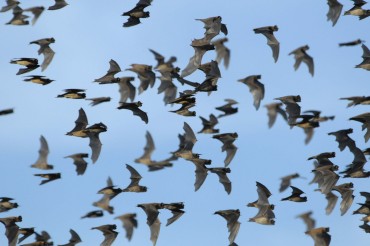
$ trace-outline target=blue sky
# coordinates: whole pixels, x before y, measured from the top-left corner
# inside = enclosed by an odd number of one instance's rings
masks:
[[[34,26],[17,26],[5,25],[12,17],[10,12],[0,13],[0,28],[2,44],[0,64],[2,77],[2,88],[0,92],[0,109],[13,107],[16,113],[0,118],[1,171],[0,176],[2,191],[0,195],[14,198],[20,207],[0,215],[0,217],[23,215],[22,227],[35,227],[37,231],[47,230],[56,244],[68,243],[70,227],[78,232],[84,242],[79,245],[98,245],[103,239],[101,233],[89,228],[105,224],[117,224],[119,235],[113,245],[151,245],[145,213],[135,205],[148,202],[184,202],[186,214],[168,228],[164,224],[171,214],[164,210],[159,216],[162,226],[157,245],[228,245],[226,220],[212,213],[225,209],[241,209],[240,230],[235,242],[242,245],[313,245],[312,239],[304,234],[305,226],[295,215],[311,210],[318,226],[330,227],[333,245],[368,245],[368,235],[359,227],[361,216],[350,215],[364,199],[359,195],[359,191],[368,191],[368,179],[340,179],[337,183],[354,182],[356,200],[345,216],[340,216],[339,202],[330,217],[325,215],[326,200],[322,194],[313,191],[317,186],[307,184],[312,178],[312,163],[306,159],[321,152],[334,151],[337,155],[332,161],[342,169],[354,158],[347,149],[340,153],[334,138],[326,133],[352,127],[355,131],[351,136],[361,150],[369,146],[364,141],[360,123],[349,121],[349,118],[369,111],[365,105],[346,109],[347,102],[338,98],[353,96],[369,96],[368,71],[353,68],[363,60],[361,46],[339,48],[338,43],[359,39],[369,41],[368,18],[360,21],[355,16],[341,16],[334,27],[325,19],[328,8],[326,1],[209,1],[155,1],[147,8],[151,17],[142,20],[142,24],[128,28],[121,27],[127,18],[120,15],[135,6],[136,2],[71,0],[66,8],[54,11],[45,11]],[[166,57],[177,56],[176,66],[184,69],[193,53],[190,40],[203,37],[203,24],[195,19],[220,15],[229,30],[227,46],[232,51],[228,71],[220,64],[221,74],[217,91],[208,96],[204,93],[197,93],[196,117],[184,117],[168,112],[178,107],[164,106],[162,94],[157,95],[158,79],[154,87],[135,97],[143,103],[142,109],[148,113],[149,121],[147,125],[129,112],[117,109],[119,98],[118,85],[101,85],[91,82],[107,73],[109,59],[117,61],[123,71],[132,63],[156,65],[155,59],[148,49],[153,49]],[[239,102],[239,113],[219,120],[220,133],[237,132],[240,137],[234,142],[239,149],[231,165],[232,192],[228,196],[215,175],[210,174],[201,188],[194,193],[195,169],[193,164],[184,160],[177,160],[172,168],[156,172],[148,172],[146,167],[133,162],[143,154],[146,130],[150,131],[156,145],[153,160],[164,159],[179,146],[177,135],[183,133],[183,123],[187,122],[196,133],[202,128],[199,116],[208,117],[210,113],[219,114],[214,108],[223,105],[226,98],[232,98]],[[253,74],[261,74],[266,93],[261,105],[273,102],[274,98],[289,95],[301,95],[301,110],[318,109],[325,115],[336,115],[336,120],[322,123],[307,146],[303,143],[305,136],[302,129],[290,127],[279,117],[271,130],[267,126],[267,110],[263,107],[256,111],[248,88],[237,80]],[[65,133],[71,130],[81,107],[85,110],[90,124],[102,122],[108,126],[108,131],[99,135],[103,145],[101,155],[95,164],[89,163],[85,175],[77,177],[71,160],[62,157],[80,152],[90,153],[88,140],[66,136]],[[105,186],[108,175],[121,189],[129,184],[129,173],[125,167],[126,163],[132,165],[143,177],[141,184],[149,188],[147,193],[118,195],[111,203],[115,208],[115,214],[96,219],[80,220],[81,216],[95,208],[91,204],[101,198],[96,192]],[[28,44],[32,41],[53,36],[56,42],[50,46],[56,53],[53,61],[43,73],[38,69],[24,75],[44,75],[56,81],[46,86],[23,82],[23,75],[16,76],[19,66],[8,63],[14,58],[31,57],[43,59],[37,55],[38,46]],[[257,198],[255,180],[265,184],[273,194],[269,201],[275,204],[276,226],[264,226],[248,222],[258,211],[245,205]],[[40,134],[46,138],[50,147],[49,162],[63,178],[39,187],[40,179],[32,174],[43,172],[29,167],[38,157]],[[226,154],[221,152],[221,143],[208,135],[198,133],[194,151],[213,161],[212,167],[222,166]],[[306,192],[308,203],[279,202],[291,192],[278,193],[280,177],[297,172],[308,179],[294,179],[292,184]],[[84,88],[88,97],[111,96],[113,101],[93,107],[89,106],[89,101],[54,98],[66,88]],[[253,28],[277,24],[280,30],[274,34],[280,42],[280,59],[275,64],[264,36],[254,34]],[[294,57],[287,55],[293,50],[307,44],[311,47],[308,51],[315,61],[315,74],[312,78],[304,64],[294,72]],[[127,241],[120,221],[114,220],[115,215],[136,212],[139,226],[135,231],[131,243]],[[20,5],[24,8],[45,4],[52,5],[52,1],[29,1]],[[200,70],[186,78],[200,83],[205,78]],[[216,52],[210,51],[203,58],[204,63],[216,58]],[[343,11],[351,8],[352,1],[342,1]],[[137,76],[129,71],[124,71],[116,76]],[[190,88],[175,82],[179,91]],[[7,245],[5,235],[0,237],[0,245]],[[0,236],[4,234],[4,228],[0,226]],[[136,78],[133,84],[137,86],[140,81]]]

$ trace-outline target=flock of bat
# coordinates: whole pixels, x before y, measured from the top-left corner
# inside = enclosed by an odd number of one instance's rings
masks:
[[[229,40],[225,37],[217,40],[212,40],[221,32],[227,36],[228,31],[220,16],[198,19],[204,24],[205,32],[202,38],[193,40],[191,45],[194,49],[194,56],[190,58],[187,66],[181,70],[173,65],[177,57],[172,57],[168,60],[156,51],[151,50],[158,64],[153,68],[160,74],[159,93],[164,93],[164,104],[180,104],[180,108],[171,112],[187,117],[195,116],[197,112],[188,110],[196,105],[196,93],[205,92],[210,93],[217,90],[217,82],[221,75],[218,65],[222,63],[228,68],[231,51],[223,44]],[[201,187],[209,172],[217,175],[226,192],[230,195],[232,184],[227,175],[231,171],[229,167],[238,149],[234,142],[238,137],[237,133],[221,133],[215,128],[220,118],[238,113],[237,101],[226,98],[226,104],[215,108],[224,113],[217,116],[210,114],[209,119],[200,116],[203,127],[197,134],[213,134],[212,138],[222,141],[222,151],[226,153],[223,167],[209,167],[212,161],[200,158],[200,154],[192,152],[197,139],[196,135],[190,125],[185,122],[183,127],[184,133],[179,135],[179,148],[166,159],[158,161],[152,160],[151,156],[155,148],[154,142],[150,132],[146,132],[146,143],[143,155],[133,161],[147,166],[150,172],[173,166],[173,162],[180,158],[192,162],[195,166],[195,192]],[[335,152],[324,152],[308,158],[315,161],[313,171],[314,177],[311,183],[316,183],[320,192],[329,200],[325,212],[330,215],[338,201],[337,191],[341,196],[340,210],[342,215],[348,211],[354,200],[353,190],[354,186],[353,182],[337,184],[341,178],[364,178],[370,176],[370,172],[363,169],[367,161],[365,155],[370,155],[370,149],[362,150],[357,147],[355,141],[349,136],[353,129],[343,129],[327,134],[335,137],[340,151],[348,148],[354,157],[352,163],[338,174],[338,167],[330,159],[335,157]],[[291,128],[295,126],[302,128],[306,134],[305,144],[309,143],[313,135],[314,128],[318,128],[323,121],[334,120],[334,116],[322,116],[318,110],[309,110],[301,112],[301,95],[290,95],[275,98],[279,101],[265,105],[268,113],[268,127],[272,127],[279,114]],[[118,109],[130,110],[148,125],[149,119],[148,114],[139,108],[144,104],[135,100],[136,89],[131,83],[136,77],[114,77],[122,70],[116,61],[110,59],[107,74],[93,81],[100,84],[119,84],[120,102]],[[94,218],[103,216],[103,209],[112,215],[115,209],[109,204],[112,199],[123,192],[147,192],[147,187],[140,185],[141,175],[132,166],[125,164],[131,175],[131,183],[125,188],[117,188],[109,177],[106,186],[97,192],[103,197],[92,204],[102,210],[93,210],[81,218]],[[91,159],[94,164],[98,160],[102,147],[98,134],[108,131],[107,126],[102,122],[89,125],[85,111],[81,107],[73,129],[65,135],[83,138],[88,138],[91,149]],[[178,220],[185,213],[183,201],[174,203],[146,203],[136,205],[144,210],[147,216],[147,223],[150,228],[150,239],[155,246],[160,230],[159,209],[171,210],[173,216],[167,220],[167,226]],[[21,216],[0,218],[0,222],[5,225],[9,246],[14,246],[34,234],[35,242],[22,245],[53,245],[50,235],[45,231],[38,233],[32,228],[20,228],[17,223],[23,221]],[[23,66],[15,75],[21,75],[39,68],[44,71],[52,61],[55,53],[50,46],[55,42],[55,38],[43,38],[29,43],[39,45],[38,55],[45,56],[40,66],[37,58],[19,58],[11,60],[10,63]],[[259,212],[248,221],[266,225],[275,225],[274,205],[269,203],[270,190],[261,183],[256,182],[258,199],[246,206],[257,208]],[[13,19],[5,24],[16,25],[29,25],[25,12],[30,12],[34,14],[33,25],[46,8],[40,7],[21,9],[20,2],[13,0],[6,0],[7,5],[1,8],[0,12],[13,11]],[[312,211],[296,216],[303,219],[307,226],[306,234],[311,236],[317,246],[329,245],[331,240],[328,227],[315,227],[315,220],[311,218]],[[136,73],[139,80],[138,95],[155,85],[156,76],[151,65],[133,64],[127,70]],[[260,81],[262,75],[252,75],[238,80],[248,86],[253,98],[253,105],[258,111],[266,89]],[[227,220],[230,245],[238,245],[234,242],[240,227],[239,219],[240,209],[229,209],[214,212]],[[151,0],[140,0],[133,9],[122,14],[129,17],[123,27],[130,27],[140,23],[140,19],[149,17],[149,13],[143,10],[151,4]],[[291,195],[280,200],[305,203],[308,199],[302,190],[291,185],[291,180],[301,176],[297,173],[282,177],[280,193],[289,187],[293,190]],[[273,34],[279,30],[275,25],[253,29],[256,34],[263,34],[267,39],[267,44],[272,50],[273,59],[277,63],[279,56],[279,42]],[[302,62],[307,65],[309,73],[314,77],[314,60],[307,52],[310,46],[306,45],[289,52],[295,57],[294,69],[297,70]],[[90,100],[92,106],[111,101],[110,97],[87,98],[83,89],[70,88],[56,97],[61,98]],[[39,159],[30,167],[43,170],[53,170],[55,166],[48,164],[47,158],[49,153],[47,141],[42,135],[40,139]],[[353,214],[362,214],[364,224],[359,227],[370,233],[370,192],[359,192],[366,199]],[[114,242],[118,234],[115,224],[107,224],[91,228],[102,231],[104,238],[101,246],[109,246]],[[133,237],[133,229],[137,227],[136,213],[128,213],[115,218],[122,220],[128,241]],[[339,46],[353,46],[361,44],[363,49],[362,62],[355,67],[370,70],[370,52],[361,39],[339,44]],[[87,168],[87,162],[83,159],[88,157],[89,153],[77,153],[64,157],[73,159],[77,174],[82,176]],[[361,9],[367,2],[360,0],[352,0],[355,6],[343,14],[358,16],[360,20],[370,16],[370,10]],[[328,0],[329,10],[327,16],[334,26],[341,14],[343,6],[336,0]],[[349,119],[362,123],[362,129],[366,129],[365,142],[370,139],[370,113],[364,113]],[[366,105],[370,104],[370,96],[356,96],[339,99],[351,101],[347,106]],[[0,197],[0,212],[5,212],[18,207],[11,197]],[[24,81],[44,85],[51,84],[54,80],[38,75],[30,75]],[[61,178],[61,172],[33,174],[43,178],[40,185]],[[190,81],[184,78],[198,70],[204,71],[205,79],[202,83]],[[80,236],[71,228],[71,240],[63,246],[71,246],[82,242]],[[217,55],[215,60],[207,63],[202,62],[203,55],[210,50],[215,50]],[[55,4],[47,10],[57,10],[69,5],[63,0],[55,0]],[[180,92],[178,97],[175,79],[182,85],[188,85],[191,89]],[[12,109],[0,110],[0,116],[13,113]]]

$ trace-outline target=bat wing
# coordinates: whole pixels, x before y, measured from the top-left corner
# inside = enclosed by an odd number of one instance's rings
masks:
[[[119,65],[115,60],[111,59],[109,62],[110,66],[109,71],[108,69],[107,74],[111,75],[115,75],[116,73],[121,72],[121,69]]]
[[[120,80],[119,84],[120,102],[127,102],[128,99],[130,99],[132,103],[133,99],[134,100],[136,92],[136,88],[129,82],[131,81],[125,80]]]
[[[153,224],[152,224],[148,227],[150,227],[150,240],[152,241],[153,245],[154,246],[155,246],[160,232],[160,226],[161,224],[158,218],[156,218],[156,219]]]
[[[185,212],[183,210],[177,209],[175,210],[171,210],[171,212],[173,216],[167,220],[167,222],[166,226],[168,226],[180,218]]]
[[[289,187],[291,183],[291,179],[287,177],[285,177],[281,179],[280,188],[279,187],[279,192],[283,192],[284,191]]]
[[[129,177],[132,179],[141,179],[142,177],[137,171],[136,169],[135,169],[131,166],[127,164],[126,163],[126,167],[130,172],[131,176]]]
[[[225,167],[227,167],[233,159],[236,153],[238,148],[233,144],[231,144],[226,147],[226,154],[227,154],[225,159],[224,161]]]
[[[75,244],[82,242],[81,238],[80,237],[77,233],[77,232],[72,229],[70,229],[71,238],[70,239],[70,243],[74,245]]]
[[[165,60],[164,56],[155,51],[151,49],[148,50],[154,55],[154,56],[157,61],[158,65],[155,67],[157,67],[162,64],[164,64]]]
[[[239,221],[235,221],[232,225],[228,226],[229,233],[230,233],[228,238],[230,243],[230,244],[234,243],[234,241],[239,231],[240,227],[240,223]]]
[[[194,184],[195,190],[196,191],[200,188],[206,179],[208,174],[208,170],[204,166],[195,164],[196,166],[195,175],[196,179]]]
[[[132,111],[134,115],[136,115],[140,117],[142,121],[144,121],[147,125],[148,123],[148,118],[147,113],[143,111],[139,108],[134,108]]]
[[[229,194],[231,193],[232,186],[231,182],[227,176],[226,173],[216,172],[216,174],[217,174],[219,178],[219,182],[224,186],[225,191]]]
[[[262,184],[258,182],[256,182],[258,197],[258,199],[257,204],[262,205],[269,205],[269,203],[268,199],[271,195],[271,193],[268,189],[267,187]]]
[[[259,109],[260,103],[263,98],[264,98],[265,90],[264,85],[261,83],[257,81],[253,81],[249,82],[248,80],[247,84],[251,93],[252,93],[254,100],[254,102],[253,103],[257,111]]]
[[[31,165],[34,167],[36,167],[42,169],[46,169],[47,161],[47,159],[49,152],[48,144],[45,138],[41,135],[40,140],[41,145],[39,151],[39,157],[35,164]]]
[[[8,240],[9,246],[16,246],[17,242],[17,240],[19,233],[19,228],[15,223],[11,223],[11,224],[6,226],[6,229],[5,234]]]
[[[108,231],[103,231],[104,239],[104,241],[99,245],[102,246],[111,246],[115,240],[118,234],[119,233],[114,231],[110,231],[106,230]]]
[[[127,21],[127,23],[126,21],[123,25],[123,27],[129,27],[137,25],[141,23],[139,18],[138,18],[131,16],[130,16]]]
[[[187,66],[183,69],[181,73],[181,77],[185,77],[191,74],[198,69],[198,68],[201,64],[201,62],[202,58],[206,51],[207,50],[196,47],[193,47],[195,51],[195,54],[189,60],[189,62]]]
[[[267,39],[267,43],[270,47],[272,51],[273,57],[275,62],[277,62],[279,56],[280,44],[276,38],[273,34],[272,32],[264,32],[262,33]]]
[[[184,149],[187,150],[192,150],[193,147],[197,140],[194,132],[190,126],[185,122],[183,128],[185,132],[185,144]]]
[[[126,238],[130,241],[132,237],[134,228],[138,227],[137,226],[136,214],[126,214],[124,215],[116,218],[120,218],[122,220],[124,229],[125,229],[126,233]]]
[[[304,131],[306,135],[305,142],[305,144],[308,144],[311,140],[313,136],[314,132],[314,128],[310,128],[312,127],[308,128],[304,128]]]
[[[363,53],[362,58],[367,59],[365,58],[370,58],[370,51],[366,45],[362,44]]]
[[[353,190],[349,189],[344,192],[343,193],[341,197],[342,199],[340,206],[341,215],[344,215],[348,210],[352,204],[354,199],[353,192]]]
[[[313,58],[307,54],[304,55],[306,56],[304,56],[302,61],[308,66],[309,72],[313,77],[314,75],[314,65]]]
[[[44,58],[43,63],[41,65],[41,71],[44,71],[48,66],[51,62],[52,61],[55,54],[55,52],[48,46],[47,45],[44,49],[42,55],[43,53]]]
[[[99,133],[93,132],[88,132],[87,134],[90,140],[90,141],[89,145],[92,151],[91,158],[92,162],[95,163],[99,157],[101,151],[102,145],[102,144],[99,138]]]
[[[295,123],[296,119],[299,117],[301,111],[301,107],[296,103],[291,103],[287,102],[286,104],[285,102],[286,107],[286,111],[288,115],[288,123]]]
[[[337,22],[340,16],[343,6],[344,5],[340,4],[337,0],[328,0],[327,4],[329,5],[329,10],[327,14],[327,20],[330,21],[328,20],[332,21],[332,26],[334,26]]]
[[[330,193],[326,194],[326,198],[328,202],[325,210],[327,215],[331,214],[331,213],[333,210],[337,202],[338,198],[339,197],[334,194],[335,193],[329,192]]]
[[[84,130],[88,124],[88,122],[86,114],[82,107],[81,109],[80,107],[79,111],[79,115],[76,121],[75,122],[75,127],[68,133],[72,133],[78,131]]]

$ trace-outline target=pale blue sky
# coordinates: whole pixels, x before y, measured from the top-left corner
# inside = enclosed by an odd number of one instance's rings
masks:
[[[318,226],[330,227],[333,245],[369,245],[369,237],[359,228],[361,216],[351,216],[353,212],[364,199],[359,195],[359,191],[369,191],[368,179],[340,179],[337,183],[354,182],[356,200],[345,216],[340,216],[339,202],[330,217],[325,215],[326,200],[322,194],[313,191],[317,186],[307,184],[312,178],[312,163],[306,158],[327,151],[335,151],[338,156],[332,160],[342,169],[352,161],[352,155],[347,149],[340,153],[334,138],[326,133],[352,127],[355,131],[351,136],[362,150],[369,146],[364,141],[360,123],[349,121],[348,118],[370,110],[365,106],[346,108],[347,102],[339,100],[340,97],[369,95],[368,71],[353,68],[363,60],[361,46],[339,48],[338,43],[357,39],[370,40],[368,18],[360,21],[355,16],[341,16],[334,28],[326,19],[328,8],[326,1],[223,1],[217,0],[155,1],[147,8],[151,17],[142,20],[142,24],[128,28],[121,27],[127,18],[120,15],[135,6],[135,1],[70,1],[67,7],[54,11],[45,11],[34,26],[15,26],[5,25],[11,18],[11,12],[0,13],[1,53],[0,63],[2,78],[0,96],[0,108],[14,108],[15,114],[0,117],[0,161],[2,168],[0,179],[2,190],[0,195],[14,198],[21,207],[1,214],[0,217],[23,215],[22,227],[35,227],[37,231],[48,230],[56,246],[68,242],[70,227],[79,234],[83,241],[80,245],[99,245],[103,238],[101,233],[89,228],[105,224],[117,224],[119,235],[113,245],[151,245],[145,213],[135,205],[148,202],[184,202],[186,214],[169,227],[164,226],[171,213],[164,211],[159,214],[162,225],[157,245],[228,245],[228,234],[225,219],[212,213],[225,209],[241,209],[240,230],[235,242],[241,245],[313,245],[313,240],[304,234],[305,226],[295,215],[311,210]],[[196,117],[184,117],[168,112],[178,107],[164,106],[162,94],[157,95],[158,79],[154,87],[135,98],[143,102],[142,110],[148,113],[149,121],[147,125],[129,112],[117,109],[119,98],[118,85],[99,85],[91,81],[107,73],[109,59],[115,59],[123,71],[133,63],[157,64],[149,48],[167,57],[176,56],[178,60],[175,65],[184,69],[193,53],[190,40],[203,37],[203,24],[195,19],[220,15],[229,30],[227,46],[232,51],[229,70],[222,67],[217,91],[208,96],[204,93],[197,94]],[[142,155],[145,142],[145,131],[150,131],[156,145],[153,160],[164,159],[179,146],[177,135],[183,133],[183,123],[187,122],[196,133],[202,128],[199,116],[208,117],[210,113],[219,114],[214,108],[223,105],[225,97],[238,100],[239,113],[222,119],[217,127],[221,133],[236,132],[240,135],[234,144],[240,148],[230,166],[231,170],[232,192],[228,196],[215,175],[210,174],[201,188],[194,193],[195,168],[192,163],[181,160],[175,162],[173,168],[149,173],[145,166],[134,163],[134,159]],[[267,126],[267,111],[262,105],[273,102],[276,97],[300,94],[302,110],[319,109],[325,115],[336,115],[335,121],[321,123],[309,145],[305,146],[303,129],[291,128],[279,117],[271,130]],[[102,122],[108,126],[108,131],[100,135],[103,145],[100,157],[94,165],[90,161],[85,175],[77,177],[71,160],[62,157],[80,152],[90,152],[88,140],[66,136],[65,133],[71,130],[81,107],[85,110],[90,124]],[[115,208],[115,215],[105,214],[103,218],[79,220],[81,216],[95,208],[91,204],[101,198],[96,192],[105,186],[107,177],[111,176],[117,187],[126,187],[130,182],[125,163],[132,165],[143,177],[141,183],[149,188],[147,193],[118,195],[111,203]],[[23,82],[23,75],[16,76],[19,66],[8,63],[11,59],[25,57],[43,58],[37,56],[38,46],[28,44],[32,41],[53,36],[56,42],[50,46],[56,53],[53,61],[43,73],[38,69],[24,75],[44,75],[56,81],[46,86]],[[264,226],[248,222],[258,211],[245,205],[257,198],[255,180],[265,184],[273,194],[269,200],[275,204],[276,226]],[[30,168],[38,156],[40,134],[46,138],[50,147],[49,162],[63,178],[39,187],[40,178],[32,176],[43,171]],[[221,152],[221,143],[208,135],[197,134],[197,142],[193,151],[213,161],[212,167],[222,166],[226,154]],[[308,179],[295,179],[292,184],[304,190],[308,198],[308,203],[279,202],[291,192],[278,193],[280,177],[297,172]],[[246,86],[236,80],[255,74],[261,74],[266,93],[258,111],[253,107],[251,94]],[[110,96],[113,101],[94,107],[89,106],[89,101],[54,98],[66,88],[85,88],[87,97]],[[253,28],[277,24],[280,30],[274,34],[280,42],[280,56],[276,65],[264,36],[254,34]],[[315,76],[311,77],[304,63],[294,72],[294,58],[287,55],[293,50],[307,43],[310,47],[308,53],[314,58]],[[139,226],[135,231],[131,242],[127,241],[120,221],[112,218],[127,212],[136,212]],[[51,6],[51,1],[23,1],[22,8],[42,5]],[[204,78],[202,71],[196,71],[187,78],[200,83]],[[216,58],[215,52],[210,51],[203,58],[204,63]],[[4,229],[0,226],[0,245],[6,245]],[[343,11],[351,8],[352,1],[342,1]],[[124,71],[116,76],[135,76],[132,72]],[[190,88],[175,82],[180,91]],[[140,81],[136,78],[133,84],[137,86]],[[32,242],[32,237],[23,243]]]

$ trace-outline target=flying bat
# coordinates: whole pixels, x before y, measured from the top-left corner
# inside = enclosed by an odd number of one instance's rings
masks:
[[[20,68],[16,75],[18,75],[26,73],[31,71],[39,67],[38,63],[38,59],[32,58],[20,58],[18,59],[14,59],[9,62],[12,64],[16,64],[21,65],[26,67],[24,68]]]
[[[99,82],[99,84],[116,83],[117,83],[118,80],[119,82],[119,78],[115,78],[114,75],[122,71],[121,70],[121,69],[117,62],[112,59],[109,62],[110,66],[109,69],[106,74],[102,77],[94,80],[94,82]]]
[[[120,219],[126,232],[126,238],[130,241],[131,241],[134,229],[135,228],[137,228],[138,224],[136,217],[136,213],[127,213],[120,216],[115,217],[115,219]]]
[[[294,55],[295,62],[294,67],[295,70],[297,70],[302,62],[303,62],[308,66],[309,72],[312,75],[310,76],[314,76],[314,62],[312,57],[305,52],[310,48],[308,47],[310,46],[306,45],[298,48],[289,53],[289,55]]]
[[[143,106],[142,105],[142,102],[138,101],[138,102],[129,103],[121,102],[120,103],[119,107],[116,108],[121,109],[127,109],[132,111],[134,115],[139,116],[143,122],[144,121],[147,125],[148,121],[148,117],[146,112],[142,111],[139,107]]]
[[[57,10],[62,8],[68,5],[68,3],[64,0],[54,0],[55,2],[55,4],[49,7],[48,10]]]
[[[112,245],[116,238],[118,234],[119,233],[115,231],[116,227],[116,225],[114,224],[105,224],[107,225],[103,225],[91,228],[91,229],[95,229],[99,230],[103,233],[104,239],[100,246],[108,246]]]
[[[45,179],[41,181],[40,185],[42,185],[49,182],[54,180],[62,178],[61,177],[61,173],[46,173],[44,174],[34,174],[34,176],[38,176],[44,178],[45,178]]]
[[[39,50],[38,51],[38,55],[43,54],[44,58],[44,59],[41,65],[41,71],[44,71],[49,65],[53,59],[55,52],[51,49],[49,45],[52,43],[55,43],[55,40],[52,36],[51,38],[47,38],[36,40],[29,43],[32,44],[36,44],[40,46]]]
[[[253,30],[255,33],[256,34],[263,34],[267,39],[267,43],[270,47],[272,51],[273,56],[275,63],[277,62],[279,54],[280,43],[279,42],[275,37],[274,34],[274,32],[278,31],[278,26],[276,25],[272,26],[267,26],[253,29]]]
[[[238,209],[229,209],[227,210],[220,210],[215,212],[214,214],[217,214],[223,217],[227,222],[227,227],[230,234],[229,235],[229,243],[231,244],[234,242],[237,235],[239,231],[240,226],[240,222],[238,220],[240,216],[240,210]]]
[[[48,170],[53,169],[53,165],[51,165],[47,163],[47,159],[49,152],[49,150],[47,142],[45,138],[41,135],[40,139],[40,143],[41,145],[39,151],[39,157],[35,163],[31,165],[31,167],[40,169],[44,170]]]

